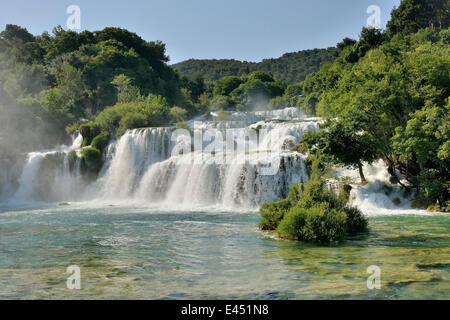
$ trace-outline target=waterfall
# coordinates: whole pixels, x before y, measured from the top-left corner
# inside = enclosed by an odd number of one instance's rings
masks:
[[[320,118],[305,118],[296,107],[282,110],[232,113],[232,118],[240,121],[214,122],[215,113],[205,122],[206,115],[189,121],[190,129],[179,130],[175,127],[161,128],[145,128],[129,130],[117,140],[111,142],[104,152],[104,165],[96,181],[88,181],[80,172],[82,135],[74,135],[72,145],[50,150],[29,153],[15,187],[2,159],[0,163],[0,179],[7,182],[0,185],[0,203],[14,205],[35,202],[58,202],[89,201],[102,204],[132,204],[158,206],[162,208],[176,208],[215,207],[225,209],[256,209],[264,203],[278,200],[287,196],[291,185],[308,180],[304,156],[290,149],[299,143],[305,132],[319,130]],[[364,170],[369,183],[363,186],[353,182],[350,197],[351,204],[360,207],[365,213],[374,214],[395,212],[410,213],[412,196],[390,181],[386,166],[381,160],[371,165],[365,165]],[[338,176],[359,179],[357,170],[337,169]],[[77,155],[73,160],[73,150]]]
[[[369,215],[404,214],[416,214],[421,211],[412,207],[412,201],[415,195],[413,191],[405,189],[393,181],[386,165],[383,160],[379,160],[371,164],[364,163],[363,170],[366,178],[368,182],[361,186],[360,179],[358,169],[354,169],[336,168],[335,175],[342,178],[347,178],[347,182],[351,187],[349,204],[357,207],[365,213]],[[337,191],[337,184],[334,178],[331,182],[332,189]],[[397,176],[401,179],[404,184],[409,184],[398,171]]]
[[[119,200],[134,201],[141,203],[160,203],[170,206],[187,206],[218,205],[224,207],[256,208],[265,202],[274,201],[287,196],[291,185],[301,181],[306,182],[307,178],[303,156],[289,150],[298,143],[305,132],[318,129],[317,120],[299,120],[294,122],[278,121],[250,123],[241,121],[237,122],[210,122],[194,123],[194,134],[187,131],[183,134],[173,128],[153,128],[130,130],[123,135],[107,152],[105,169],[93,189],[100,190],[95,197],[112,202]],[[266,175],[263,168],[268,165],[277,165],[272,175]],[[202,147],[198,150],[190,142],[198,138],[199,133],[203,138],[198,144]],[[215,139],[220,136],[223,140],[218,149]],[[242,145],[243,150],[234,150],[235,144]],[[215,148],[210,148],[215,142]]]
[[[80,149],[83,139],[80,133],[73,137],[71,146],[62,146],[56,149],[37,152],[32,152],[28,154],[24,167],[18,181],[19,186],[12,196],[5,201],[9,205],[19,205],[47,201],[58,201],[71,199],[77,192],[75,191],[79,188],[81,179],[79,170],[80,160],[78,156],[72,173],[69,167],[69,151]]]
[[[171,133],[175,128],[150,128],[146,129],[136,129],[127,131],[120,139],[117,143],[113,144],[108,150],[106,156],[107,160],[103,174],[96,185],[100,187],[101,197],[106,198],[110,196],[121,199],[126,199],[130,197],[137,183],[148,168],[152,165],[168,158],[173,147],[171,140]]]
[[[398,214],[408,214],[417,212],[411,205],[414,194],[413,192],[409,192],[397,184],[391,182],[387,167],[383,161],[380,160],[370,165],[365,163],[363,170],[369,183],[362,186],[354,186],[350,195],[350,203],[359,208],[364,212],[371,215],[388,214],[395,211]],[[355,169],[353,176],[357,174]],[[402,182],[408,184],[407,180]],[[397,176],[402,176],[398,172]]]

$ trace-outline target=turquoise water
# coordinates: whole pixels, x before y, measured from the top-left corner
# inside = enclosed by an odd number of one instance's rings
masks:
[[[0,299],[7,299],[207,299],[450,299],[450,216],[441,215],[370,217],[371,232],[331,246],[318,246],[278,240],[256,228],[260,218],[257,212],[167,212],[155,209],[116,207],[93,208],[77,206],[70,206],[0,212]],[[66,268],[74,264],[81,268],[81,290],[69,290],[66,286]],[[381,268],[381,290],[368,290],[366,268],[374,264]]]

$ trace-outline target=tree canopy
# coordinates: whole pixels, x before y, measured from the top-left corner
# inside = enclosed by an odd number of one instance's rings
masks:
[[[113,106],[117,103],[125,105],[141,101],[148,104],[148,97],[164,97],[165,101],[162,105],[175,106],[186,110],[185,117],[196,115],[203,107],[196,105],[200,97],[206,90],[203,80],[198,77],[193,81],[181,76],[167,65],[168,58],[165,52],[165,45],[159,41],[147,42],[136,34],[127,30],[118,28],[107,28],[95,32],[85,31],[79,33],[58,27],[54,28],[51,35],[47,32],[37,36],[32,35],[24,28],[14,25],[6,25],[5,30],[0,33],[0,148],[3,152],[7,150],[20,153],[32,149],[48,147],[65,142],[67,138],[65,127],[70,132],[78,128],[79,124],[96,118],[105,108]],[[162,107],[161,114],[149,113],[155,119],[146,121],[145,124],[168,123],[171,114]],[[123,127],[130,127],[132,123],[140,123],[138,117],[129,115],[123,122]],[[166,117],[163,122],[160,117]]]
[[[338,45],[339,53],[333,63],[326,64],[300,84],[305,100],[313,99],[316,115],[330,120],[325,123],[323,132],[305,136],[303,143],[309,147],[310,151],[319,150],[335,163],[355,166],[359,162],[370,162],[377,158],[384,159],[394,179],[405,187],[417,190],[418,203],[424,207],[437,205],[442,211],[449,208],[450,169],[448,160],[450,128],[449,96],[450,90],[450,64],[449,29],[441,15],[442,6],[448,5],[448,1],[403,0],[399,8],[393,10],[387,32],[365,29],[361,33],[359,41],[354,42],[347,39]],[[420,15],[412,14],[415,9],[421,11]]]
[[[268,73],[273,77],[279,79],[292,83],[303,81],[307,75],[318,70],[322,64],[332,61],[336,52],[336,48],[331,47],[326,49],[321,49],[305,50],[291,53],[287,53],[278,58],[270,59],[265,59],[258,63],[228,59],[222,59],[200,60],[192,59],[175,64],[171,66],[190,79],[197,73],[201,73],[207,81],[215,81],[227,76],[235,76],[239,77],[250,73],[254,71],[264,71]]]

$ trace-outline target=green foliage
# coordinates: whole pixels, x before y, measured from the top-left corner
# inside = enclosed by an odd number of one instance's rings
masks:
[[[76,152],[77,151],[73,150],[69,152],[68,157],[69,171],[72,173],[74,170],[76,162],[78,157]]]
[[[202,77],[198,76],[192,81],[182,77],[167,65],[168,58],[165,53],[165,45],[160,42],[147,42],[134,33],[118,28],[107,28],[96,32],[84,31],[79,33],[64,30],[59,26],[54,29],[52,34],[45,32],[39,36],[34,36],[25,29],[14,25],[6,25],[5,31],[0,32],[0,137],[12,137],[8,140],[0,139],[1,147],[17,153],[25,152],[39,148],[46,148],[66,142],[67,134],[74,132],[79,124],[94,120],[96,116],[108,107],[118,104],[138,103],[149,104],[144,100],[151,94],[155,96],[163,96],[170,107],[176,105],[187,112],[187,116],[191,117],[206,110],[208,102],[200,98],[208,89]],[[170,117],[166,111],[151,111],[145,115],[146,122],[155,125],[164,125]],[[129,116],[122,123],[122,128],[143,124],[134,116]],[[116,126],[109,126],[107,132],[115,132],[122,117],[118,114],[119,119],[107,119]],[[94,136],[86,137],[84,145],[88,145]],[[14,134],[16,129],[21,127],[21,135]],[[154,119],[148,120],[150,113]]]
[[[110,139],[110,135],[107,133],[101,133],[95,137],[92,141],[91,146],[96,149],[97,149],[102,152],[108,145]]]
[[[96,178],[102,167],[103,162],[102,157],[101,151],[92,147],[87,147],[82,150],[81,167],[81,172],[86,175],[92,178]]]
[[[141,97],[140,91],[138,87],[132,85],[132,81],[130,78],[123,74],[116,76],[111,83],[115,86],[118,92],[117,98],[119,103],[126,103],[135,101],[140,99]]]
[[[444,44],[449,45],[450,43],[450,29],[445,29],[441,31],[439,35],[440,39],[440,41]]]
[[[230,113],[226,111],[222,110],[220,110],[216,118],[216,121],[231,121],[232,118]]]
[[[232,110],[235,105],[234,101],[229,97],[219,95],[221,96],[216,96],[212,99],[211,103],[211,107],[215,109],[222,110]]]
[[[378,29],[372,28],[363,28],[361,32],[359,41],[355,43],[352,47],[350,47],[345,51],[344,56],[345,61],[349,63],[354,63],[358,62],[360,58],[364,57],[369,50],[377,48],[384,42],[386,38],[384,33]]]
[[[171,119],[173,122],[178,122],[186,120],[187,112],[186,110],[176,106],[170,109],[170,113]]]
[[[191,130],[191,129],[187,122],[183,121],[178,121],[176,125],[177,129],[180,129]]]
[[[415,189],[418,196],[418,203],[435,205],[436,203],[444,209],[449,198],[448,190],[450,178],[448,154],[450,127],[449,123],[450,53],[448,43],[448,29],[443,29],[432,19],[440,14],[435,2],[415,1],[403,1],[399,9],[393,13],[393,19],[405,19],[400,25],[406,28],[386,35],[376,30],[363,29],[359,41],[354,43],[350,38],[338,44],[339,54],[333,63],[323,65],[319,71],[309,76],[301,84],[303,96],[297,103],[302,110],[308,109],[304,106],[308,100],[318,116],[332,120],[325,122],[324,131],[305,135],[300,150],[318,151],[325,155],[327,161],[347,166],[358,167],[363,181],[362,162],[370,162],[381,157],[388,165],[393,181],[397,182],[409,189]],[[421,6],[435,6],[431,13],[421,12],[419,16],[409,14],[406,8],[414,3],[415,10]],[[422,14],[429,18],[422,24],[418,23]],[[405,177],[406,182],[399,179],[397,171]],[[430,169],[433,173],[434,179],[428,178]]]
[[[436,166],[448,166],[449,162],[448,157],[444,157],[450,140],[450,102],[443,107],[439,107],[428,102],[426,106],[422,109],[418,110],[413,114],[411,114],[411,119],[407,122],[406,127],[396,127],[396,134],[392,139],[393,149],[406,160],[415,160],[418,164],[425,165],[429,162],[433,162]]]
[[[121,119],[119,122],[119,125],[117,129],[117,136],[122,136],[127,130],[137,128],[141,128],[146,127],[148,123],[147,119],[145,115],[134,111],[130,111],[132,112],[127,112]]]
[[[277,229],[277,233],[284,238],[298,240],[307,242],[328,243],[341,240],[346,236],[347,230],[347,215],[342,211],[332,210],[328,210],[325,205],[320,205],[308,209],[297,207],[292,208],[281,222]]]
[[[237,88],[244,82],[242,78],[235,76],[228,76],[214,82],[214,87],[213,92],[214,96],[226,96],[230,95],[231,92]]]
[[[124,134],[126,130],[131,129],[145,127],[154,127],[167,125],[170,121],[170,107],[166,100],[163,97],[150,94],[141,101],[137,101],[126,103],[119,103],[114,106],[107,108],[96,117],[95,123],[102,131],[111,135],[115,133],[117,137]]]
[[[275,230],[278,226],[280,222],[284,217],[287,211],[292,207],[291,203],[289,199],[283,199],[278,202],[270,203],[263,204],[260,210],[260,213],[263,218],[259,225],[261,230]]]
[[[78,122],[74,122],[76,123],[73,123],[67,126],[65,130],[66,130],[67,135],[71,135],[75,132],[79,130],[80,124]]]
[[[447,205],[450,198],[450,188],[448,182],[444,180],[440,173],[438,169],[426,169],[422,170],[418,178],[418,194],[417,199],[424,209],[437,204],[439,208],[445,208]]]
[[[267,85],[261,80],[257,78],[249,77],[248,81],[241,85],[231,93],[233,100],[238,104],[242,104],[248,109],[252,110],[257,108],[258,109],[266,109],[271,95]]]
[[[89,146],[94,138],[95,137],[100,133],[100,128],[94,122],[90,122],[88,123],[83,124],[79,127],[79,131],[83,138],[83,142],[82,145],[83,147],[88,146]]]
[[[285,91],[284,95],[291,98],[301,96],[303,93],[303,87],[301,83],[295,83],[297,84],[292,84],[287,87]]]
[[[214,83],[213,94],[210,104],[211,108],[222,110],[235,110],[244,111],[260,109],[275,108],[283,107],[288,104],[281,98],[285,91],[287,86],[286,82],[274,80],[270,74],[260,71],[256,71],[247,75],[239,77],[233,76],[229,76],[219,80]]]
[[[288,198],[282,200],[274,203],[264,204],[259,212],[263,218],[260,224],[261,230],[275,230],[280,237],[285,238],[310,242],[327,243],[341,240],[346,236],[368,231],[368,221],[358,208],[346,206],[347,198],[339,196],[325,186],[326,170],[319,169],[320,157],[316,157],[312,164],[312,170],[309,181],[305,184],[296,185],[292,186]]]
[[[318,70],[322,64],[332,61],[336,52],[336,48],[330,48],[326,49],[319,49],[307,50],[291,53],[285,53],[282,57],[275,59],[265,59],[259,63],[245,62],[224,59],[222,60],[198,60],[192,59],[173,65],[173,68],[177,69],[180,73],[192,79],[195,74],[201,73],[207,81],[215,81],[230,76],[241,77],[258,70],[268,72],[275,78],[282,79],[290,83],[295,83],[304,80],[307,75]]]
[[[403,0],[398,8],[394,9],[391,14],[391,19],[387,25],[388,34],[392,36],[396,34],[406,34],[415,33],[421,29],[429,27],[433,29],[447,29],[449,26],[450,18],[449,16],[450,4],[448,0]]]
[[[347,216],[346,225],[346,230],[348,234],[354,234],[364,232],[368,230],[368,221],[366,217],[362,214],[360,210],[354,207],[350,207],[346,206],[342,210],[346,215]]]
[[[376,149],[377,144],[371,135],[364,131],[364,121],[369,121],[362,118],[366,115],[361,114],[359,119],[355,113],[351,117],[345,116],[338,120],[329,120],[322,125],[322,130],[318,132],[310,132],[304,135],[302,139],[302,143],[309,148],[310,152],[318,152],[326,157],[327,161],[340,165],[359,168],[362,182],[366,182],[362,169],[362,161],[370,163],[380,158],[380,152]]]

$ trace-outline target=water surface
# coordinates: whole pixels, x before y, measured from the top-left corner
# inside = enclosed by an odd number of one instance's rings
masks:
[[[421,215],[379,216],[370,218],[370,233],[352,238],[340,244],[320,246],[277,240],[256,228],[260,219],[258,212],[227,212],[216,210],[187,212],[127,207],[111,207],[95,208],[75,205],[67,207],[52,207],[0,212],[0,299],[258,299],[450,299],[450,217],[443,215]],[[81,267],[82,290],[69,290],[66,286],[66,268],[72,264]],[[381,290],[368,290],[366,283],[368,275],[366,271],[371,264],[381,267]]]

